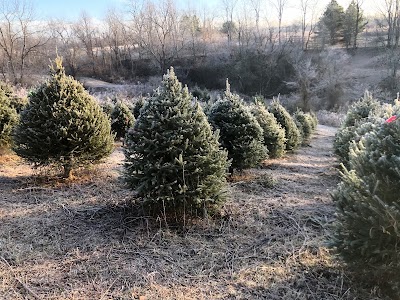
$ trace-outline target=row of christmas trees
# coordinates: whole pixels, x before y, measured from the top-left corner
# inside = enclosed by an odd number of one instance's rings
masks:
[[[239,96],[232,93],[228,82],[224,96],[209,107],[207,116],[198,102],[178,80],[172,67],[164,77],[160,88],[136,110],[137,120],[125,105],[118,103],[111,110],[110,117],[105,114],[95,99],[86,92],[81,84],[65,74],[60,57],[51,68],[51,78],[29,94],[29,102],[18,116],[17,109],[4,90],[0,89],[1,146],[11,145],[17,154],[36,166],[57,166],[63,168],[65,177],[70,177],[74,169],[94,163],[109,155],[113,148],[115,135],[125,137],[124,146],[125,156],[124,177],[129,186],[136,191],[144,206],[155,214],[179,216],[190,214],[198,215],[212,212],[225,198],[226,176],[234,171],[253,167],[269,157],[279,158],[287,151],[292,151],[309,138],[316,125],[316,118],[297,110],[293,118],[277,100],[272,103],[268,110],[260,101],[248,108]]]
[[[400,140],[400,121],[398,117],[400,110],[400,103],[397,99],[393,105],[380,103],[367,92],[364,97],[350,107],[342,126],[335,136],[334,146],[335,152],[338,156],[343,168],[341,175],[342,181],[332,196],[337,204],[337,220],[335,228],[334,245],[350,266],[369,282],[381,285],[384,290],[397,298],[400,293]]]

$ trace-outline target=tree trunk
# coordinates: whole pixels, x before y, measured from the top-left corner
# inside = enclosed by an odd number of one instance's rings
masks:
[[[72,172],[72,167],[71,163],[67,162],[69,163],[64,164],[63,166],[64,172],[63,174],[63,178],[69,179],[73,177]]]

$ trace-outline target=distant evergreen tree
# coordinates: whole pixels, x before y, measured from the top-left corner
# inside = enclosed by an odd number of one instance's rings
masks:
[[[352,0],[350,4],[346,10],[344,14],[344,24],[343,28],[344,40],[346,48],[353,46],[353,48],[357,48],[357,38],[359,33],[363,32],[368,22],[365,19],[361,8],[357,1]]]
[[[330,44],[333,45],[337,44],[341,40],[343,36],[344,11],[343,7],[338,4],[336,0],[332,0],[327,6],[320,21],[320,26],[322,27],[322,31],[328,35]]]
[[[263,131],[255,118],[250,112],[238,95],[231,93],[229,84],[227,80],[225,93],[223,99],[220,99],[211,106],[208,116],[211,124],[214,128],[220,131],[220,140],[222,145],[228,152],[228,156],[232,161],[231,172],[235,169],[241,170],[255,166],[268,157],[268,150],[263,143]]]
[[[313,122],[310,116],[300,110],[298,110],[294,113],[293,117],[297,122],[299,124],[298,126],[301,130],[300,129],[301,135],[301,139],[303,143],[307,142],[310,138],[313,131]]]
[[[0,87],[0,152],[10,148],[12,144],[12,132],[14,128],[17,124],[19,119],[18,114],[15,108],[13,107],[9,98]]]
[[[152,214],[180,219],[186,215],[206,214],[214,210],[225,200],[226,174],[229,165],[226,152],[220,149],[217,133],[213,133],[205,115],[198,103],[192,103],[192,97],[187,88],[183,88],[175,74],[172,67],[163,79],[162,87],[157,90],[155,94],[146,101],[134,126],[128,132],[126,136],[124,177],[127,183],[143,200],[144,206],[149,209]]]
[[[291,116],[284,107],[280,104],[279,100],[275,100],[270,104],[269,110],[274,116],[278,122],[285,130],[285,137],[286,139],[285,148],[288,152],[296,149],[300,146],[301,142],[301,136],[300,132]]]
[[[128,129],[132,127],[134,124],[135,120],[134,116],[129,108],[126,104],[121,101],[118,101],[115,105],[111,113],[111,127],[112,131],[116,134],[116,138],[120,138],[124,137]]]
[[[133,107],[133,114],[135,119],[137,119],[139,117],[140,113],[140,109],[144,106],[146,99],[146,98],[142,96],[141,95],[135,103]]]
[[[256,101],[255,105],[253,106],[251,111],[254,116],[263,130],[263,136],[264,144],[268,150],[269,157],[273,158],[277,158],[282,157],[285,153],[285,144],[286,140],[285,135],[285,131],[277,121],[273,114],[269,112],[265,107],[263,103]]]
[[[8,98],[11,107],[15,109],[19,114],[27,104],[27,99],[25,98],[21,98],[16,95],[13,87],[9,84],[5,82],[1,81],[0,82],[0,90],[2,90],[7,98]]]
[[[51,78],[40,86],[29,95],[29,105],[22,111],[20,122],[15,131],[14,137],[16,153],[37,166],[50,165],[63,166],[65,178],[72,176],[72,169],[96,162],[110,154],[113,148],[113,137],[111,131],[110,122],[95,99],[90,96],[84,89],[82,85],[70,76],[66,76],[62,63],[62,59],[58,57],[55,61],[55,66],[51,66]]]

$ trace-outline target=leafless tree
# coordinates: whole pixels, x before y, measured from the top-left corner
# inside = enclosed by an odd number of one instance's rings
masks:
[[[47,42],[48,38],[44,34],[39,24],[34,22],[32,5],[24,0],[0,0],[0,31],[1,69],[4,78],[8,79],[17,84],[23,82],[26,70],[30,67],[34,57]]]
[[[312,35],[315,29],[317,23],[316,19],[317,15],[316,13],[317,1],[319,0],[300,0],[299,3],[300,8],[301,12],[301,38],[302,46],[303,50],[307,50]]]
[[[225,11],[225,23],[230,25],[227,27],[228,44],[230,45],[232,38],[234,28],[233,24],[234,26],[233,14],[236,6],[238,2],[238,0],[222,0],[222,4]]]
[[[281,32],[283,16],[284,10],[288,3],[288,0],[269,0],[276,10],[278,15],[278,41],[280,45],[281,43]]]

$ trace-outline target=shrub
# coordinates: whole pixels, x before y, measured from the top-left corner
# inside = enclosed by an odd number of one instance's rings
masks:
[[[30,94],[29,103],[21,114],[21,118],[14,135],[16,153],[37,166],[55,165],[63,167],[65,177],[72,177],[72,169],[83,166],[96,162],[110,154],[113,148],[113,137],[110,132],[111,131],[110,122],[96,101],[84,89],[82,85],[70,76],[66,76],[62,63],[62,59],[58,57],[55,61],[55,66],[51,66],[51,78]]]
[[[282,157],[285,153],[285,142],[286,140],[285,135],[285,131],[277,121],[272,113],[269,112],[261,102],[256,101],[256,104],[252,108],[252,112],[258,122],[263,130],[263,136],[264,144],[268,150],[269,157],[273,158],[277,158]]]
[[[268,157],[268,151],[263,142],[263,131],[255,118],[250,112],[238,95],[234,94],[230,92],[230,86],[227,80],[224,97],[213,104],[209,111],[209,121],[214,128],[220,131],[220,140],[222,145],[228,152],[228,156],[232,161],[231,172],[235,169],[241,170],[255,166],[260,162]]]
[[[297,125],[300,130],[301,134],[301,138],[303,142],[306,142],[310,138],[313,131],[313,122],[311,119],[310,115],[307,114],[300,110],[298,110],[294,113],[293,117],[296,122],[297,120]]]
[[[342,180],[333,196],[336,202],[338,219],[336,226],[334,245],[347,262],[362,274],[370,278],[377,280],[382,284],[388,283],[394,289],[398,288],[395,294],[399,295],[400,279],[399,271],[400,265],[400,252],[398,248],[400,241],[400,199],[398,195],[398,184],[400,180],[400,119],[390,123],[380,124],[376,129],[364,135],[359,143],[353,142],[350,153],[350,159],[351,171],[345,170],[342,175]]]
[[[112,131],[116,134],[116,138],[121,138],[125,136],[127,130],[134,125],[135,120],[134,116],[130,110],[128,106],[121,101],[118,101],[115,105],[112,111],[111,116],[111,127]]]
[[[12,107],[11,102],[9,98],[1,88],[0,91],[0,151],[6,150],[12,146],[12,132],[15,126],[17,125],[19,117],[16,108]]]
[[[298,148],[301,142],[301,136],[299,130],[296,125],[293,119],[287,111],[279,102],[279,100],[275,100],[270,104],[269,110],[274,116],[278,122],[285,130],[286,143],[285,144],[285,149],[289,151],[294,150]]]
[[[179,219],[185,215],[204,214],[216,208],[225,198],[224,192],[226,183],[225,177],[228,166],[227,153],[220,149],[217,133],[213,134],[211,128],[203,111],[198,103],[192,103],[192,97],[189,93],[187,88],[183,88],[175,75],[172,67],[169,72],[164,76],[162,86],[144,105],[134,127],[129,130],[126,136],[124,176],[127,183],[143,200],[143,204],[152,214],[161,215],[165,217],[173,216]]]

